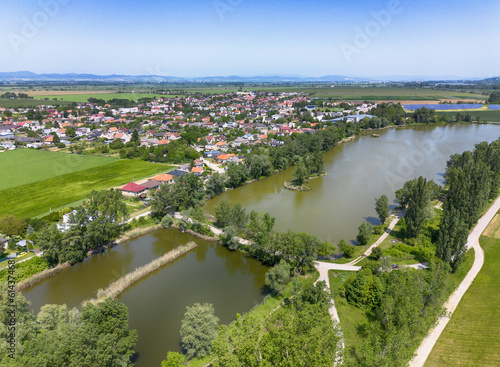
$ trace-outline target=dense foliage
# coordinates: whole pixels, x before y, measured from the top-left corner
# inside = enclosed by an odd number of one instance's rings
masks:
[[[500,141],[498,140],[490,144],[485,142],[478,144],[472,152],[468,151],[461,154],[453,155],[448,162],[446,173],[446,181],[449,187],[443,206],[443,217],[440,227],[440,235],[437,250],[437,256],[451,265],[454,270],[458,268],[464,257],[469,230],[474,226],[488,202],[497,196],[500,184]]]
[[[85,202],[77,208],[75,213],[70,215],[69,228],[67,232],[63,233],[59,231],[55,225],[46,227],[38,233],[38,244],[44,251],[44,257],[51,266],[69,261],[71,263],[75,263],[85,258],[88,251],[95,249],[108,244],[119,236],[122,222],[127,218],[127,209],[120,191],[113,190],[96,191],[92,191]]]
[[[195,303],[192,307],[188,307],[183,319],[180,331],[182,347],[185,351],[188,358],[196,357],[201,358],[211,353],[212,348],[211,343],[217,336],[217,328],[219,320],[215,315],[215,311],[213,305],[207,303],[203,304]]]
[[[15,358],[10,358],[7,353],[9,334],[7,327],[10,319],[10,305],[6,283],[0,283],[0,351],[0,365],[14,367],[37,366],[89,367],[100,366],[120,367],[133,365],[131,358],[137,337],[136,331],[129,330],[127,307],[115,300],[109,299],[95,306],[89,303],[80,310],[76,309],[68,310],[66,305],[44,305],[37,315],[28,309],[28,302],[20,293],[16,292],[16,337]]]
[[[261,366],[283,366],[287,367],[304,366],[332,366],[336,358],[339,345],[339,338],[337,328],[332,322],[328,309],[329,303],[329,295],[322,282],[316,286],[308,286],[301,294],[297,294],[291,302],[281,307],[266,318],[252,313],[242,317],[238,315],[236,321],[231,326],[221,325],[218,329],[218,335],[213,344],[213,350],[216,361],[212,364],[216,367]]]

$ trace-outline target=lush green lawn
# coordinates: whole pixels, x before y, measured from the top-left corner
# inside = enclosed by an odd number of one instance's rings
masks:
[[[101,190],[125,184],[132,180],[136,180],[171,170],[172,166],[161,164],[156,164],[139,160],[121,160],[96,168],[92,168],[51,178],[33,183],[15,187],[0,191],[0,215],[7,214],[14,214],[25,217],[31,217],[48,212],[50,208],[55,209],[69,204],[84,198],[93,190]]]
[[[432,351],[425,365],[429,367],[438,366],[500,366],[500,251],[500,239],[481,237],[480,243],[485,253],[485,262],[480,272],[472,285],[461,300],[450,321]]]
[[[500,122],[500,110],[487,110],[483,111],[470,111],[473,117],[479,116],[481,119],[490,122]],[[457,112],[437,112],[437,114],[445,114],[451,117],[455,116]]]
[[[5,152],[0,154],[0,165],[2,173],[0,177],[0,190],[3,190],[44,180],[49,179],[53,177],[97,167],[109,164],[118,161],[115,158],[58,153],[59,152],[40,151],[32,149],[19,149],[17,150]]]

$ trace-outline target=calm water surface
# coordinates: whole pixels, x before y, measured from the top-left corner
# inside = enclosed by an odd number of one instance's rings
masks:
[[[175,230],[160,230],[151,234],[120,244],[106,253],[90,258],[23,292],[31,302],[31,307],[37,311],[46,303],[66,304],[70,307],[78,306],[83,300],[95,297],[97,288],[103,288],[118,278],[170,250],[193,240],[200,246],[136,283],[125,291],[119,299],[128,307],[130,318],[130,327],[138,331],[139,338],[135,349],[139,356],[135,366],[141,367],[158,366],[168,351],[180,351],[180,325],[187,306],[207,302],[212,303],[221,322],[226,324],[235,319],[237,313],[243,313],[262,301],[264,295],[264,281],[267,268],[254,259],[237,252],[232,252],[216,244],[201,240]]]
[[[374,200],[385,193],[391,201],[395,198],[394,191],[402,187],[405,182],[421,175],[442,184],[446,163],[450,155],[472,149],[479,142],[497,140],[500,134],[500,125],[448,125],[440,127],[420,127],[409,129],[393,129],[382,132],[379,138],[364,136],[334,148],[325,154],[325,170],[329,175],[310,181],[311,192],[294,192],[283,189],[283,182],[291,179],[296,169],[292,168],[258,182],[229,191],[213,199],[206,204],[207,211],[214,215],[214,207],[220,200],[225,199],[234,203],[239,202],[250,212],[251,210],[268,212],[276,218],[276,226],[279,231],[289,229],[311,233],[335,244],[341,239],[353,241],[356,237],[359,225],[365,220],[379,224],[374,207]]]

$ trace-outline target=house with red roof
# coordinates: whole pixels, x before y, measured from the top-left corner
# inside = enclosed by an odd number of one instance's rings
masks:
[[[147,188],[143,186],[139,185],[134,182],[131,182],[121,188],[123,195],[128,196],[138,196],[147,191]]]

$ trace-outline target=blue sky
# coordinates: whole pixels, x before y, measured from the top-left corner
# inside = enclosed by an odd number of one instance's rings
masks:
[[[319,0],[298,1],[294,0],[201,0],[163,1],[149,0],[138,1],[122,0],[3,0],[0,16],[0,71],[28,70],[39,73],[66,72],[105,74],[150,74],[188,76],[293,74],[313,76],[330,75],[372,76],[395,75],[454,75],[464,77],[479,77],[500,76],[500,1],[445,0],[440,1],[380,0],[359,1]]]

